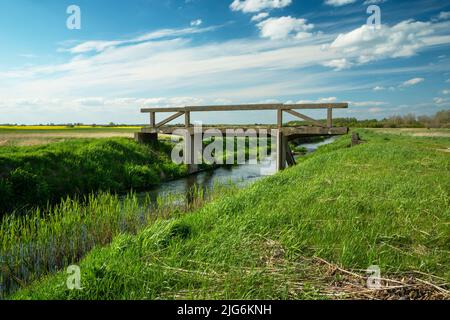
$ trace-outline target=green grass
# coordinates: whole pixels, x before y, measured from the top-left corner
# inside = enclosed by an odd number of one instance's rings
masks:
[[[66,126],[61,125],[51,126],[0,126],[0,134],[7,133],[49,133],[76,132],[135,132],[141,128],[140,126],[121,126],[117,127],[111,126]]]
[[[9,215],[4,217],[0,225],[0,290],[0,298],[6,294],[11,293],[28,283],[43,276],[53,273],[78,261],[94,247],[100,247],[109,244],[114,237],[124,233],[135,234],[158,218],[175,217],[200,207],[207,201],[230,192],[233,188],[228,185],[216,185],[213,189],[207,192],[203,189],[194,187],[189,193],[189,200],[186,195],[176,194],[168,194],[152,200],[148,195],[144,200],[132,193],[123,198],[109,193],[102,193],[98,195],[91,195],[83,202],[67,199],[45,212],[39,209],[22,215]]]
[[[139,299],[210,298],[245,299],[324,298],[313,279],[318,276],[307,262],[310,257],[320,257],[346,268],[365,269],[371,265],[380,265],[382,276],[420,271],[450,280],[449,262],[450,238],[450,153],[441,151],[450,147],[449,138],[419,138],[379,134],[361,129],[360,134],[366,143],[349,149],[350,137],[345,137],[303,158],[298,165],[210,203],[191,214],[165,219],[158,219],[136,235],[125,232],[115,238],[108,247],[94,249],[80,261],[82,290],[69,291],[66,287],[67,274],[61,272],[34,283],[14,295],[14,299]]]
[[[171,159],[173,144],[165,139],[151,145],[139,144],[128,138],[94,138],[92,139],[74,139],[37,146],[8,146],[0,147],[0,217],[12,211],[23,212],[32,207],[42,207],[58,203],[62,198],[87,195],[93,192],[109,191],[114,192],[127,192],[131,190],[138,190],[147,189],[162,182],[184,176],[188,174],[187,166],[174,164]],[[199,165],[199,169],[209,169],[213,166],[205,163]],[[245,151],[245,158],[249,157],[250,152],[247,140]],[[227,156],[225,150],[223,154],[223,164]],[[96,130],[90,128],[76,130]],[[204,141],[205,146],[212,141]],[[235,144],[235,154],[237,142],[237,138]],[[268,153],[271,147],[269,143]]]
[[[0,216],[4,213],[14,210],[21,211],[25,208],[36,206],[45,206],[49,203],[58,203],[64,196],[85,195],[93,192],[106,191],[118,192],[133,189],[147,188],[162,181],[182,176],[187,173],[186,166],[176,165],[170,159],[171,144],[164,142],[160,142],[151,146],[141,145],[127,138],[111,138],[107,139],[75,139],[41,146],[27,147],[0,147]]]

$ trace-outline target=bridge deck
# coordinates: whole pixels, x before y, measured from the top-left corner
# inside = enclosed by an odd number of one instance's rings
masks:
[[[296,138],[300,136],[315,136],[338,135],[348,134],[348,127],[331,127],[331,128],[315,126],[311,126],[283,127],[279,128],[275,126],[203,126],[201,127],[203,134],[205,131],[216,130],[226,136],[227,131],[234,131],[234,136],[246,136],[246,131],[252,129],[259,133],[263,130],[267,130],[267,134],[274,135],[276,134],[271,130],[280,130],[284,136],[290,139]],[[153,133],[170,134],[182,136],[186,133],[194,134],[194,127],[189,127],[187,128],[179,126],[164,126],[166,127],[154,128],[149,127],[141,129],[143,133]],[[239,129],[245,130],[242,133]],[[180,129],[184,129],[181,132]]]
[[[341,135],[348,133],[348,128],[344,127],[334,127],[332,117],[334,108],[348,108],[348,103],[335,103],[331,104],[259,104],[239,105],[217,106],[191,106],[179,108],[142,108],[141,112],[150,114],[150,127],[142,129],[141,133],[136,133],[136,140],[142,142],[157,140],[158,133],[178,135],[184,136],[184,140],[185,146],[184,151],[185,163],[189,165],[189,171],[194,172],[197,170],[193,160],[198,151],[192,149],[194,145],[192,139],[198,131],[198,127],[192,127],[190,116],[192,112],[231,111],[247,111],[252,110],[256,111],[265,110],[276,110],[277,114],[277,122],[276,126],[229,126],[225,125],[217,126],[206,126],[201,128],[202,133],[208,130],[216,130],[210,134],[219,133],[224,134],[229,137],[232,130],[232,136],[250,136],[248,129],[254,129],[258,135],[269,134],[275,137],[277,148],[276,152],[277,156],[277,167],[279,171],[285,168],[286,164],[291,165],[296,164],[288,143],[290,140],[301,137],[310,136]],[[327,119],[325,124],[301,113],[295,110],[303,110],[305,109],[312,109],[314,110],[323,109],[327,110]],[[301,119],[312,125],[310,126],[284,126],[283,117],[286,113]],[[156,124],[156,113],[166,113],[171,111],[173,114]],[[166,126],[170,123],[181,116],[184,116],[184,126]]]

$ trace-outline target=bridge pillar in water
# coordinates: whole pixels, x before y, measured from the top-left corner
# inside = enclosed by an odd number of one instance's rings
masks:
[[[135,132],[134,134],[134,138],[136,142],[144,144],[151,144],[158,141],[158,133],[151,133],[139,132]]]
[[[277,146],[276,153],[276,165],[277,171],[280,171],[286,168],[286,164],[287,160],[286,158],[288,147],[288,142],[287,138],[283,133],[281,130],[277,130],[276,135],[276,148]]]
[[[184,163],[187,164],[188,168],[188,173],[190,174],[194,173],[198,171],[198,166],[197,162],[198,156],[199,151],[201,152],[201,150],[196,150],[195,137],[196,136],[188,132],[184,135]]]

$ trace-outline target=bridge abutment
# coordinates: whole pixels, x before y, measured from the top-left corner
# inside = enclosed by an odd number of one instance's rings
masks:
[[[142,132],[135,134],[135,138],[138,142],[145,143],[150,143],[157,140],[158,137],[157,132],[164,134],[173,134],[183,136],[183,134],[176,133],[180,126],[164,126],[184,115],[185,119],[184,128],[189,132],[184,136],[185,144],[184,161],[189,167],[189,172],[192,173],[198,171],[198,166],[202,161],[202,157],[198,153],[202,153],[202,142],[195,141],[196,137],[195,133],[196,127],[192,128],[190,118],[192,112],[230,111],[259,110],[273,110],[277,111],[277,123],[275,128],[272,126],[253,126],[254,129],[275,130],[276,134],[276,164],[277,170],[283,170],[288,166],[295,165],[295,158],[289,146],[289,141],[297,137],[306,136],[325,136],[342,135],[348,133],[348,127],[333,127],[333,109],[348,108],[348,103],[314,104],[277,104],[258,104],[214,106],[193,106],[169,108],[143,108],[140,112],[150,113],[150,128],[142,128]],[[297,111],[306,109],[311,109],[315,110],[322,109],[327,110],[326,124],[321,121],[316,120]],[[284,112],[298,118],[305,122],[297,126],[284,126],[283,119]],[[211,129],[225,133],[229,130],[227,126],[216,126],[212,127],[204,127],[200,133],[207,131]],[[175,113],[158,123],[155,121],[157,113]]]
[[[288,167],[295,165],[296,163],[294,156],[290,148],[289,143],[289,138],[281,130],[277,130],[275,138],[276,138],[276,147],[277,145],[276,154],[276,165],[277,171],[281,171]]]
[[[187,131],[183,138],[184,138],[184,162],[186,165],[187,163],[189,175],[190,174],[197,172],[199,167],[197,163],[197,159],[199,150],[197,150],[195,142],[195,135],[190,133]]]
[[[288,146],[287,139],[287,138],[283,133],[281,130],[277,130],[276,135],[276,156],[277,160],[276,161],[276,165],[277,171],[280,171],[286,168],[286,154]]]
[[[134,138],[136,142],[144,144],[151,144],[158,141],[158,133],[137,132],[136,132],[134,134]]]

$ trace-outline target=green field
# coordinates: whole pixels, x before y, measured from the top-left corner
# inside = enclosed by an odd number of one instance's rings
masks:
[[[186,166],[174,164],[171,160],[170,155],[172,147],[170,143],[161,141],[151,146],[140,145],[127,138],[110,138],[106,139],[70,139],[66,141],[36,146],[18,147],[0,147],[0,217],[8,212],[15,210],[19,212],[37,206],[44,206],[56,203],[66,196],[83,196],[93,192],[105,191],[122,192],[134,189],[148,188],[161,182],[186,175],[187,171]]]
[[[450,260],[450,139],[445,137],[417,137],[378,133],[366,130],[359,130],[366,143],[350,148],[350,137],[346,136],[306,157],[296,166],[233,193],[222,192],[211,202],[189,214],[164,216],[151,221],[143,230],[136,232],[119,232],[110,245],[94,247],[88,255],[80,260],[82,290],[68,290],[66,286],[67,274],[62,271],[39,280],[17,292],[12,298],[37,299],[178,299],[183,298],[270,299],[319,299],[357,297],[402,298],[449,298]],[[383,290],[367,292],[363,276],[370,265],[379,265],[386,286]],[[96,213],[116,204],[113,199],[97,205]],[[78,203],[78,210],[88,210]]]
[[[39,145],[70,140],[76,138],[110,138],[114,137],[131,138],[133,137],[134,133],[140,131],[141,127],[133,126],[121,127],[95,126],[0,126],[0,147],[9,146],[30,146]]]

